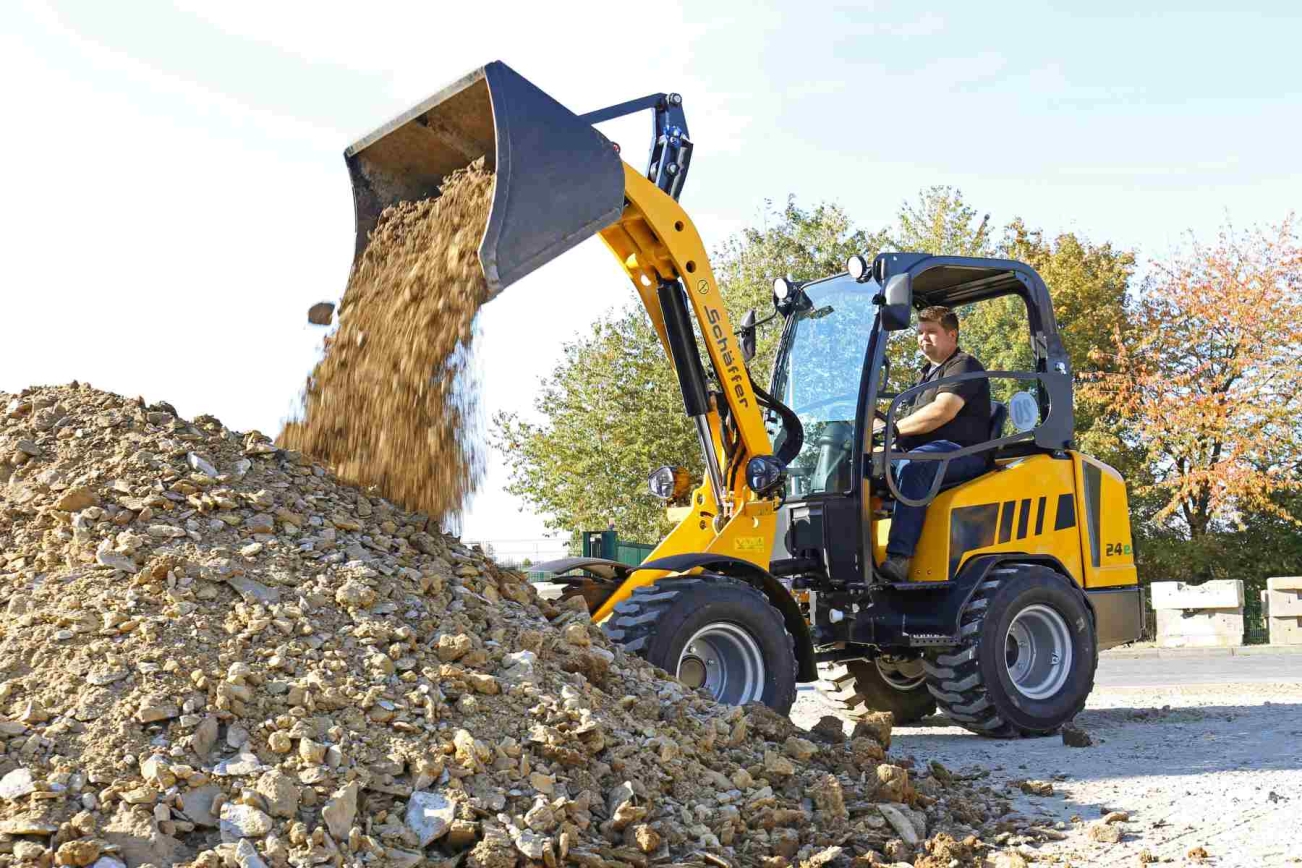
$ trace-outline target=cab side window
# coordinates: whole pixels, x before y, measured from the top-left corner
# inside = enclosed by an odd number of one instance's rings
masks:
[[[1018,295],[1005,295],[961,307],[958,312],[962,326],[960,344],[963,349],[980,360],[988,371],[1000,371],[1034,372],[1034,357],[1031,346],[1029,320],[1025,301]],[[992,400],[1006,406],[1014,393],[1028,388],[1028,383],[1007,379],[995,378],[990,381]]]

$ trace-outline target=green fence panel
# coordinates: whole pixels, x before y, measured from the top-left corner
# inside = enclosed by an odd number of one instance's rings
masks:
[[[1259,590],[1245,588],[1245,592],[1243,612],[1244,622],[1244,630],[1243,645],[1249,645],[1268,644],[1269,640],[1268,629]]]
[[[616,555],[614,559],[626,564],[635,565],[642,563],[654,549],[654,545],[620,541],[616,547]]]

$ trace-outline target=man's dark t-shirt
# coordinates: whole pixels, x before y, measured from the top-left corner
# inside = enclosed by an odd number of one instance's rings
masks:
[[[926,443],[943,440],[953,442],[963,447],[989,441],[991,418],[991,398],[988,378],[974,378],[966,381],[946,384],[924,390],[913,399],[911,413],[933,402],[939,393],[952,393],[963,399],[963,405],[955,417],[935,430],[923,434],[899,437],[899,449],[911,450]],[[927,365],[923,370],[919,384],[968,373],[985,372],[984,368],[977,359],[958,348],[949,358],[938,366]]]

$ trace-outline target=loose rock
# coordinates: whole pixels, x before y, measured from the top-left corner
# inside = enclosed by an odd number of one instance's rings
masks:
[[[416,836],[422,848],[446,834],[455,819],[455,804],[442,794],[429,792],[417,792],[412,794],[407,807],[405,822],[407,826]]]
[[[676,864],[715,868],[867,868],[874,860],[914,858],[929,832],[963,837],[1003,817],[1004,797],[934,773],[914,782],[905,768],[886,762],[889,721],[876,717],[846,744],[837,720],[806,733],[762,706],[718,706],[614,645],[586,620],[583,600],[542,601],[522,576],[440,530],[437,521],[341,483],[333,470],[254,432],[232,432],[210,416],[187,420],[173,411],[78,386],[32,389],[20,396],[31,412],[0,415],[0,463],[20,436],[41,446],[0,485],[0,585],[10,591],[0,611],[0,731],[9,767],[0,786],[0,830],[32,865],[123,868],[119,863],[194,868],[284,868],[353,863],[427,868],[513,868],[527,860],[586,868],[642,868]],[[55,509],[66,483],[91,489],[101,502],[73,513]],[[57,403],[74,438],[35,432],[32,422]],[[906,823],[921,843],[911,844],[894,823]]]
[[[273,827],[272,818],[259,809],[245,805],[226,804],[222,807],[220,815],[220,828],[224,838],[228,837],[233,840],[243,837],[260,837],[267,834]]]
[[[337,840],[346,840],[357,813],[357,801],[360,785],[352,781],[337,791],[321,812],[323,818],[332,836]]]
[[[1080,728],[1073,723],[1066,723],[1061,730],[1061,735],[1062,741],[1065,746],[1079,748],[1093,746],[1093,741],[1090,735],[1084,730]]]

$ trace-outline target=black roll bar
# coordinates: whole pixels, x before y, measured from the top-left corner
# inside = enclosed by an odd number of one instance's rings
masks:
[[[895,499],[907,506],[919,507],[928,505],[937,495],[943,483],[949,461],[957,458],[992,450],[1011,444],[1037,440],[1037,431],[1053,427],[1055,413],[1061,414],[1052,398],[1055,393],[1053,378],[1066,375],[1011,371],[983,371],[961,374],[920,384],[901,392],[895,396],[886,414],[882,453],[873,460],[880,463],[879,469],[885,477],[888,488]],[[1045,394],[1050,396],[1049,411],[1038,425],[1029,430],[944,453],[898,452],[893,450],[893,431],[896,409],[905,400],[920,392],[942,385],[978,379],[1008,379],[1041,383],[1045,386]],[[926,496],[920,500],[910,499],[900,494],[890,466],[898,460],[923,461],[939,461],[941,465]]]

